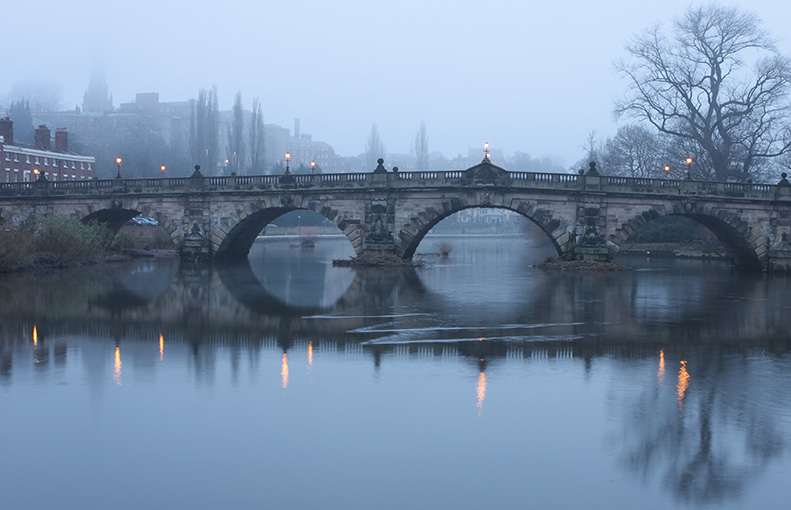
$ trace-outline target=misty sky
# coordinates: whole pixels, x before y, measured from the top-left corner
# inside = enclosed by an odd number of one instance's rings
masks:
[[[196,97],[199,88],[217,85],[221,109],[229,109],[238,90],[247,109],[255,96],[261,99],[266,122],[292,128],[295,116],[301,119],[302,131],[331,144],[342,156],[362,153],[372,124],[376,122],[388,152],[408,152],[422,120],[426,122],[430,148],[451,158],[487,141],[509,154],[519,150],[537,156],[553,156],[567,166],[581,158],[586,137],[592,129],[604,136],[613,134],[617,126],[612,116],[613,98],[623,95],[626,85],[613,70],[613,61],[625,55],[624,46],[639,30],[682,14],[691,2],[676,0],[646,3],[623,0],[600,2],[534,2],[515,0],[466,1],[408,0],[389,2],[346,0],[331,2],[316,0],[195,2],[142,0],[112,4],[86,0],[40,0],[33,2],[4,2],[2,36],[7,43],[0,79],[0,98],[17,83],[41,78],[61,84],[64,109],[82,103],[97,45],[102,46],[109,87],[116,105],[134,100],[135,92],[159,92],[161,101],[178,101]],[[788,26],[791,15],[791,4],[774,0],[756,0],[740,3],[758,14],[784,54],[791,54]]]

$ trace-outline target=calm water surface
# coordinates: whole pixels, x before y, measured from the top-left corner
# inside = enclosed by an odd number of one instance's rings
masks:
[[[257,242],[247,265],[219,268],[180,268],[175,260],[146,261],[49,273],[0,275],[0,431],[2,439],[0,506],[4,509],[74,508],[93,509],[341,508],[345,509],[524,508],[547,509],[788,508],[788,481],[791,477],[791,332],[791,278],[740,274],[716,263],[624,259],[636,271],[602,274],[547,273],[530,266],[546,256],[517,238],[449,238],[454,248],[449,258],[426,256],[429,266],[415,270],[356,270],[332,267],[330,261],[353,254],[346,239],[321,239],[314,250],[296,249],[288,239]],[[423,251],[431,251],[436,240],[426,239]]]

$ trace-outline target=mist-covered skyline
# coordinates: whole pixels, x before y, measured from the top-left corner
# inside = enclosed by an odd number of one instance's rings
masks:
[[[137,92],[159,92],[161,102],[195,99],[200,88],[217,87],[221,110],[229,109],[238,91],[247,110],[256,96],[261,102],[266,122],[292,127],[294,118],[301,118],[302,131],[331,144],[340,155],[363,153],[371,125],[375,123],[389,153],[408,153],[422,121],[426,124],[430,150],[453,157],[487,141],[507,154],[522,150],[535,157],[550,156],[567,167],[584,155],[583,145],[593,129],[601,136],[611,136],[618,127],[612,116],[613,100],[623,94],[627,86],[613,70],[613,61],[626,55],[624,47],[635,34],[655,23],[667,24],[695,3],[673,0],[660,4],[637,4],[620,0],[599,5],[579,2],[537,5],[509,0],[481,2],[406,1],[381,6],[355,0],[329,4],[312,0],[254,3],[233,1],[220,4],[140,1],[131,6],[100,6],[84,0],[66,3],[47,0],[4,6],[5,34],[12,52],[0,77],[0,99],[21,83],[54,82],[61,87],[62,109],[72,109],[82,102],[98,47],[101,52],[114,105],[133,101]],[[741,5],[757,14],[784,54],[791,53],[785,26],[791,7],[766,0]]]

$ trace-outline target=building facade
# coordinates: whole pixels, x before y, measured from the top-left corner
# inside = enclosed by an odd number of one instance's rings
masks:
[[[13,134],[13,121],[8,117],[0,118],[0,182],[31,182],[43,177],[51,181],[91,179],[95,177],[95,158],[71,153],[68,149],[68,131],[63,128],[56,129],[54,139],[54,149],[51,145],[51,130],[44,125],[40,125],[35,131],[34,146],[15,144]]]

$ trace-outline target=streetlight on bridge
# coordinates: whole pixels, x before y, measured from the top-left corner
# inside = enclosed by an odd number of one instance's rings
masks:
[[[165,165],[161,165],[160,169],[162,174],[162,178],[164,179],[165,175],[166,167]]]
[[[285,172],[286,174],[290,173],[289,168],[289,164],[291,155],[290,152],[286,152],[285,154],[286,166],[286,170]]]
[[[121,157],[117,157],[116,159],[117,167],[117,174],[116,179],[121,179],[121,167],[122,159]]]
[[[485,156],[484,161],[489,161],[491,156],[491,154],[489,151],[489,144],[490,143],[486,142],[484,144],[484,152]]]
[[[316,164],[314,159],[310,164],[311,166],[311,173],[314,174],[315,174],[315,170]]]
[[[687,170],[686,177],[687,181],[692,179],[691,174],[691,167],[693,162],[693,158],[689,157],[687,157],[685,161],[687,165]]]

